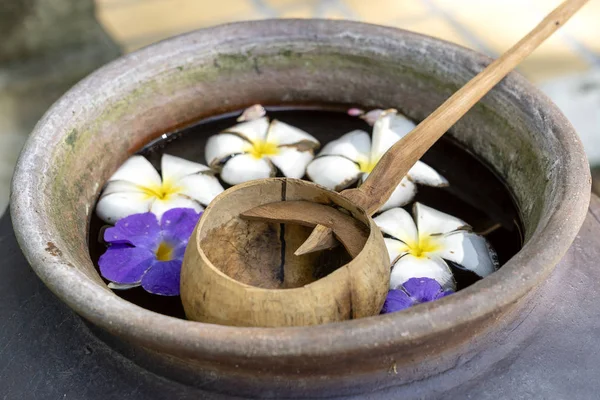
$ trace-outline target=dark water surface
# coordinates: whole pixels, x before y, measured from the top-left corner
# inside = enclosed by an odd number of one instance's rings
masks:
[[[415,200],[429,206],[462,219],[471,225],[475,232],[484,234],[496,251],[501,266],[518,252],[522,245],[519,214],[509,191],[500,179],[487,166],[449,137],[445,136],[426,153],[422,160],[443,175],[451,184],[445,188],[435,188],[419,185]],[[166,153],[204,164],[204,148],[207,140],[210,136],[236,124],[237,112],[210,118],[182,130],[166,135],[143,148],[139,153],[145,156],[159,169],[161,154]],[[268,114],[270,118],[277,119],[303,129],[317,138],[323,145],[354,129],[361,129],[371,133],[371,127],[358,118],[348,116],[345,112],[316,109],[286,109],[270,108]],[[151,295],[139,288],[115,292],[121,297],[138,305],[160,313],[185,318],[179,297],[166,297]],[[94,214],[91,221],[89,243],[92,260],[96,263],[106,247],[98,240],[103,224]],[[476,275],[453,266],[459,291],[480,279]]]

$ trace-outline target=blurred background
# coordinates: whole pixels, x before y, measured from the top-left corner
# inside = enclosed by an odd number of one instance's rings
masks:
[[[0,158],[0,215],[7,204],[10,178],[19,150],[37,120],[56,98],[82,77],[121,53],[129,52],[171,36],[199,28],[233,21],[270,18],[323,18],[356,20],[397,27],[430,35],[465,46],[494,57],[506,50],[528,31],[561,1],[559,0],[275,0],[2,0],[0,7]],[[519,70],[552,98],[572,122],[581,137],[593,167],[600,167],[600,22],[600,0],[591,0],[581,12],[523,63]],[[595,191],[600,194],[600,172],[595,168]]]

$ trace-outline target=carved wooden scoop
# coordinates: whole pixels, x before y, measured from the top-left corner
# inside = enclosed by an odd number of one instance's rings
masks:
[[[447,100],[412,131],[401,139],[385,153],[363,184],[359,187],[342,191],[341,194],[366,211],[369,216],[375,213],[389,198],[402,179],[431,146],[487,93],[524,59],[581,8],[589,0],[568,0],[561,4],[527,35],[499,58],[492,63]],[[333,247],[338,244],[330,227],[318,224],[309,237],[294,253],[300,255]],[[280,220],[283,212],[296,215],[302,212],[300,203],[285,210],[278,204],[270,204],[248,211],[245,215],[258,219],[271,219],[276,213]]]

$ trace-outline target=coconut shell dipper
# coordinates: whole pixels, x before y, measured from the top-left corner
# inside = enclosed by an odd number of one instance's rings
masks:
[[[389,259],[382,235],[370,216],[383,205],[408,171],[425,152],[476,103],[527,56],[583,6],[589,0],[568,0],[555,9],[532,31],[470,81],[384,154],[365,182],[358,188],[336,193],[310,182],[295,179],[277,178],[252,181],[235,186],[220,195],[207,207],[188,244],[181,272],[181,298],[187,317],[193,320],[227,325],[268,327],[312,325],[376,315],[380,311],[389,287]],[[332,251],[316,253],[315,250],[336,248]]]

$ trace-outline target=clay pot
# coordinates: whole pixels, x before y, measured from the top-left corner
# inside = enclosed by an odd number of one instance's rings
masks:
[[[313,325],[379,315],[389,288],[390,274],[390,261],[383,237],[373,220],[341,195],[305,181],[293,179],[269,179],[249,182],[235,186],[217,197],[205,211],[193,234],[186,252],[181,273],[181,297],[187,318],[191,320],[227,325],[268,327]],[[346,223],[332,226],[343,244],[345,239],[358,241],[358,245],[348,249],[352,257],[344,257],[345,249],[338,248],[320,255],[315,253],[298,257],[293,254],[294,250],[309,237],[312,228],[334,216]],[[282,201],[291,202],[302,201],[302,211],[307,215],[306,230],[290,224],[273,223],[244,219],[239,215],[258,206]],[[336,206],[342,208],[330,217],[319,217],[319,210]],[[285,242],[283,248],[280,239],[282,234]],[[282,251],[286,251],[282,266]],[[343,258],[349,261],[341,265]]]
[[[33,269],[54,293],[85,318],[136,349],[136,360],[154,371],[193,386],[206,389],[272,397],[331,396],[365,392],[393,385],[434,385],[436,377],[476,358],[491,364],[504,357],[497,344],[512,341],[510,324],[527,317],[524,311],[535,304],[538,289],[572,243],[586,214],[590,193],[589,169],[581,143],[570,124],[551,102],[518,74],[512,73],[457,124],[450,134],[493,168],[512,190],[524,224],[525,244],[521,250],[497,272],[451,296],[398,313],[308,327],[243,328],[188,321],[157,314],[124,301],[108,289],[91,262],[87,244],[88,221],[105,180],[138,148],[165,133],[204,117],[257,104],[351,104],[366,107],[395,107],[414,119],[420,120],[491,61],[486,57],[450,43],[401,30],[351,22],[316,20],[269,20],[228,25],[202,30],[159,43],[114,61],[75,86],[54,105],[36,127],[23,152],[14,177],[11,211],[18,240]],[[475,372],[466,368],[453,375],[452,386],[473,378]]]

